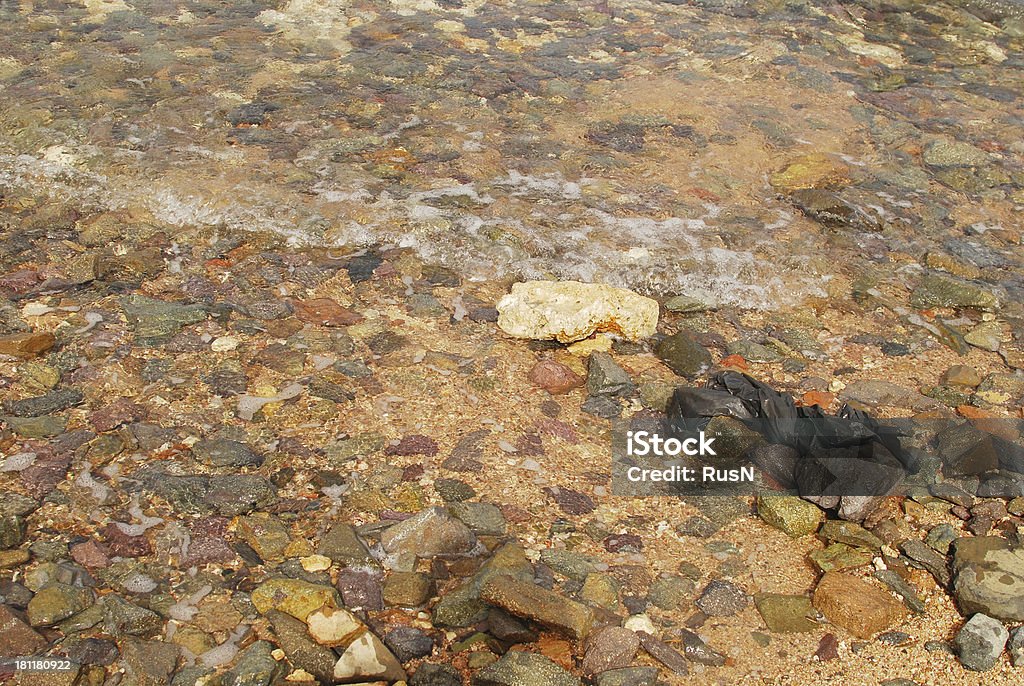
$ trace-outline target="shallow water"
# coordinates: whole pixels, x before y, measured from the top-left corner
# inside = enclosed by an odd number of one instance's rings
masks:
[[[1020,291],[1019,253],[987,238],[985,232],[1020,230],[1016,214],[1024,203],[1020,107],[1023,23],[1017,3],[1001,0],[947,2],[609,1],[570,3],[433,0],[299,0],[231,3],[82,0],[81,2],[0,2],[0,191],[46,195],[97,209],[127,208],[170,226],[213,226],[227,233],[262,230],[286,235],[297,244],[324,244],[350,251],[374,243],[411,247],[480,280],[498,275],[599,280],[657,293],[694,292],[717,302],[764,308],[824,293],[832,277],[859,264],[901,270],[891,256],[939,249],[989,271],[984,276],[1012,294]],[[856,211],[853,219],[832,222],[807,217],[771,174],[808,153],[824,153],[841,172],[819,184]],[[971,145],[948,159],[928,158],[930,144],[954,140]]]

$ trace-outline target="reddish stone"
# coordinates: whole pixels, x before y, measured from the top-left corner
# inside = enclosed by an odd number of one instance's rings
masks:
[[[821,639],[814,655],[821,661],[828,661],[839,657],[838,652],[839,643],[837,637],[833,634],[827,632]]]
[[[564,669],[569,670],[573,669],[575,665],[571,643],[563,639],[559,639],[546,635],[542,635],[535,644],[541,654],[547,657]]]
[[[29,626],[20,615],[5,605],[0,605],[0,658],[7,659],[23,656],[33,655],[47,646],[46,639]]]
[[[141,557],[151,553],[152,549],[148,540],[145,536],[133,536],[126,534],[116,523],[109,523],[103,532],[104,541],[110,553],[115,556],[131,558]]]
[[[50,493],[60,483],[66,478],[71,461],[71,454],[54,454],[38,453],[35,462],[30,466],[20,472],[20,478],[24,487],[33,498],[40,500]]]
[[[71,557],[79,564],[88,569],[96,569],[108,566],[110,562],[109,558],[103,548],[94,540],[90,540],[85,542],[74,545],[70,549]]]
[[[520,455],[528,456],[539,456],[545,454],[541,437],[537,434],[533,433],[522,433],[517,437],[516,447]]]
[[[535,423],[539,431],[560,438],[569,443],[574,445],[579,442],[578,436],[575,430],[571,425],[556,419],[544,417],[537,419]]]
[[[733,354],[735,355],[729,355],[722,359],[719,365],[724,368],[731,368],[738,369],[742,371],[746,371],[750,368],[747,362],[742,356]]]
[[[530,382],[554,395],[567,393],[571,390],[584,385],[584,379],[566,366],[552,360],[542,360],[535,365],[529,373],[528,378]]]
[[[33,270],[26,269],[8,273],[0,276],[0,289],[20,294],[28,291],[32,288],[39,282],[40,278],[39,274]]]
[[[124,424],[136,422],[145,418],[146,414],[144,407],[125,398],[119,398],[90,414],[89,420],[97,432],[105,432],[110,431]]]
[[[408,465],[403,471],[402,481],[406,482],[417,481],[424,475],[425,471],[424,467],[420,464]]]
[[[182,567],[188,567],[214,563],[226,564],[235,560],[236,554],[229,545],[226,539],[229,520],[215,516],[196,520],[190,527],[190,538],[187,548],[182,554],[179,563]]]
[[[627,534],[614,534],[605,538],[603,543],[606,550],[610,552],[615,553],[624,551],[629,552],[638,552],[643,549],[643,541],[639,535],[625,533]]]
[[[544,490],[547,495],[552,498],[563,512],[572,515],[582,515],[587,514],[595,510],[596,506],[592,499],[585,494],[565,488],[557,487],[545,487]]]
[[[290,304],[294,307],[296,316],[303,321],[315,324],[332,327],[354,325],[364,320],[363,316],[342,306],[332,299],[326,298],[320,298],[305,301],[289,300]]]
[[[390,445],[385,450],[385,454],[390,455],[406,456],[419,455],[432,456],[438,454],[438,444],[431,438],[427,436],[418,434],[410,434],[402,438],[397,445]]]

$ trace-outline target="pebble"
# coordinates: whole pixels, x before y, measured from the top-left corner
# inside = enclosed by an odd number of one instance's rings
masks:
[[[997,620],[980,613],[973,615],[958,632],[952,643],[953,649],[961,663],[968,669],[974,671],[988,671],[996,665],[1009,637],[1007,629]]]
[[[564,394],[576,388],[582,387],[585,383],[584,379],[566,366],[552,360],[542,360],[535,365],[529,373],[528,378],[530,382],[554,395]]]
[[[586,383],[588,393],[593,396],[623,396],[631,394],[636,387],[628,373],[620,367],[607,352],[593,352],[589,358],[588,373]]]
[[[477,545],[477,538],[468,527],[444,509],[436,507],[427,509],[385,530],[381,536],[381,544],[385,552],[393,556],[408,554],[422,559],[426,559],[442,555],[454,555],[468,553]]]
[[[711,366],[713,362],[710,352],[698,342],[693,332],[682,330],[660,341],[655,349],[657,355],[673,372],[680,376],[691,379],[707,371]]]
[[[624,628],[612,626],[601,629],[587,640],[581,669],[585,675],[592,676],[613,669],[629,667],[640,646],[640,640],[636,633]]]
[[[595,621],[593,609],[532,583],[519,580],[507,575],[496,575],[487,579],[480,587],[480,597],[488,603],[504,610],[515,616],[530,619],[577,640],[582,640],[588,635]]]
[[[755,595],[755,605],[770,631],[781,633],[804,632],[815,631],[820,625],[814,620],[818,613],[812,606],[810,598],[803,595],[790,595],[770,593]]]
[[[795,496],[785,496],[759,495],[757,499],[757,513],[765,522],[794,538],[811,534],[817,531],[825,519],[825,514],[818,506]]]
[[[522,651],[509,651],[497,661],[475,673],[471,681],[472,686],[581,686],[581,680],[567,671],[545,656]]]
[[[858,638],[866,639],[889,628],[904,617],[903,607],[890,594],[863,580],[840,572],[827,572],[819,582],[813,596],[813,605],[833,624],[845,629]]]
[[[714,580],[709,583],[695,602],[696,606],[707,615],[712,617],[723,616],[731,616],[742,612],[749,604],[748,596],[743,589],[729,581]]]
[[[409,681],[409,686],[463,686],[463,682],[461,674],[453,667],[449,665],[428,663],[425,663],[419,666]]]
[[[400,662],[405,663],[412,660],[422,658],[430,655],[435,647],[434,639],[419,629],[407,626],[398,626],[384,634],[383,639],[386,645],[390,649]]]

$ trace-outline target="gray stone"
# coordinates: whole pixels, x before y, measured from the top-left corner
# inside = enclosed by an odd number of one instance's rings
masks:
[[[729,581],[714,580],[707,585],[701,595],[695,602],[698,608],[708,616],[732,616],[744,610],[748,604],[748,598],[746,592],[738,586]]]
[[[953,641],[953,648],[961,663],[968,669],[975,671],[987,671],[995,666],[1009,638],[1009,634],[1005,627],[997,620],[980,613],[974,615],[960,630]]]
[[[167,686],[179,659],[180,651],[179,647],[171,643],[153,640],[145,640],[133,637],[126,637],[121,644],[122,665],[125,671],[125,679],[120,683],[132,686]],[[225,682],[225,686],[259,686],[255,684],[229,683]]]
[[[0,550],[4,550],[12,548],[21,544],[25,537],[26,533],[26,524],[22,517],[15,515],[0,516]]]
[[[695,583],[689,579],[677,576],[669,576],[656,579],[651,585],[648,594],[648,600],[655,606],[665,610],[675,610],[686,601],[695,588]]]
[[[656,347],[656,354],[675,374],[688,378],[693,378],[709,369],[713,362],[710,352],[699,343],[693,333],[687,330],[683,330],[662,340]]]
[[[387,632],[383,637],[384,642],[399,660],[403,663],[430,655],[434,648],[434,640],[428,635],[419,629],[408,626],[399,626]]]
[[[16,417],[37,417],[55,413],[76,405],[82,402],[84,398],[83,393],[76,389],[56,389],[42,396],[27,398],[15,401],[8,400],[3,403],[4,411]]]
[[[728,355],[739,355],[749,362],[758,363],[770,363],[777,362],[783,359],[782,355],[776,351],[766,346],[747,340],[737,340],[728,343],[726,349]]]
[[[446,503],[459,502],[469,500],[476,496],[476,492],[474,488],[463,481],[455,479],[443,479],[437,479],[434,483],[434,488]]]
[[[620,417],[622,412],[622,406],[619,400],[615,398],[603,396],[593,396],[588,396],[581,406],[581,411],[596,417],[607,419],[614,419]]]
[[[256,454],[245,444],[237,441],[220,438],[199,441],[192,446],[192,453],[206,464],[217,467],[237,467],[258,466],[262,464],[264,460],[263,456]]]
[[[472,679],[472,686],[581,686],[580,679],[560,667],[548,658],[538,654],[516,651],[509,651],[500,659],[476,673]]]
[[[943,307],[957,308],[968,307],[990,310],[996,309],[999,305],[998,299],[990,290],[972,282],[940,274],[925,274],[911,295],[911,305],[920,308]]]
[[[469,502],[454,502],[448,504],[447,508],[451,515],[458,519],[478,535],[504,536],[506,532],[507,526],[505,518],[498,507],[491,503]]]
[[[1015,667],[1024,667],[1024,626],[1018,626],[1012,633],[1007,647],[1012,663]]]
[[[908,557],[919,564],[933,575],[940,585],[946,586],[952,581],[946,558],[924,543],[915,539],[910,539],[900,544],[900,550]]]
[[[596,675],[594,682],[595,686],[657,686],[658,680],[658,669],[654,667],[631,667],[622,669],[610,670]]]
[[[825,541],[842,543],[852,547],[868,548],[874,550],[879,550],[884,542],[874,534],[868,531],[858,524],[851,522],[836,520],[829,520],[823,524],[819,534]]]
[[[953,566],[955,575],[953,589],[961,610],[965,614],[981,613],[1005,621],[1024,621],[1024,547],[1011,545],[1009,541],[1000,537],[959,538],[953,545],[954,553]]]
[[[589,362],[586,385],[589,394],[597,396],[621,396],[628,395],[636,389],[635,385],[627,372],[620,367],[608,353],[599,351],[591,354]]]
[[[541,562],[549,567],[558,574],[581,582],[585,580],[588,574],[598,571],[596,562],[588,556],[573,551],[556,548],[547,548],[541,551]]]
[[[129,324],[134,331],[138,343],[142,345],[156,345],[167,341],[187,325],[202,321],[208,317],[205,306],[194,304],[181,304],[157,300],[138,295],[122,297],[121,304]]]
[[[679,629],[679,636],[680,640],[683,645],[683,652],[686,658],[693,662],[709,666],[723,666],[726,662],[726,656],[716,651],[706,644],[702,638],[695,633],[686,629]]]
[[[332,650],[319,644],[310,636],[305,623],[283,612],[276,610],[269,610],[266,615],[271,623],[275,635],[281,648],[285,653],[292,665],[308,672],[323,683],[331,683],[333,679],[333,671],[337,656]]]
[[[126,635],[152,635],[163,627],[164,621],[157,613],[129,602],[120,596],[114,594],[103,597],[104,619],[104,628],[111,636],[118,637]]]
[[[513,615],[532,620],[577,640],[582,640],[588,635],[594,623],[595,617],[592,609],[528,581],[523,581],[507,575],[498,575],[488,578],[481,587],[480,598],[493,606],[499,607]]]
[[[416,515],[385,530],[381,537],[381,543],[384,550],[391,555],[399,556],[406,554],[425,559],[445,555],[456,555],[469,553],[477,544],[476,537],[468,527],[443,508],[434,507],[423,510]]]
[[[324,535],[318,548],[318,553],[327,557],[333,561],[348,566],[377,565],[369,551],[352,526],[341,521],[330,528]]]
[[[644,650],[653,658],[669,669],[672,673],[682,676],[688,675],[689,670],[686,659],[677,651],[659,639],[644,631],[638,631],[637,635]]]
[[[281,676],[285,669],[285,665],[275,660],[272,654],[273,645],[266,641],[257,641],[243,651],[232,668],[222,676],[222,682],[224,686],[268,686]]]
[[[901,598],[904,605],[913,612],[917,614],[923,614],[927,611],[924,603],[919,597],[916,590],[898,574],[890,569],[875,571],[874,576],[886,585],[889,589],[897,594]]]
[[[463,682],[461,674],[452,666],[440,664],[424,663],[418,668],[416,672],[409,681],[410,686],[462,686]]]

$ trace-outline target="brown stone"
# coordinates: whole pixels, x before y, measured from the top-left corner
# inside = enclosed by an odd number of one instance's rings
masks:
[[[305,301],[292,300],[288,302],[294,307],[296,316],[303,321],[324,326],[335,327],[354,325],[364,320],[363,316],[342,306],[332,299],[326,298],[319,298]]]
[[[47,646],[47,641],[37,632],[30,627],[25,621],[6,605],[0,605],[0,657],[4,659],[31,655]]]
[[[0,336],[0,354],[25,359],[29,359],[53,348],[55,341],[54,334],[47,332],[32,332],[28,333],[20,333]]]
[[[816,588],[813,598],[813,605],[833,624],[843,628],[859,638],[865,639],[889,628],[904,617],[905,612],[903,606],[889,593],[859,578],[839,572],[829,572],[824,575]]]
[[[507,575],[491,576],[481,589],[481,598],[489,604],[499,607],[516,616],[532,620],[567,635],[571,638],[581,640],[587,636],[594,622],[594,614],[592,609],[532,583],[519,580]]]
[[[542,360],[535,365],[529,373],[528,378],[531,383],[555,395],[567,393],[571,390],[584,385],[584,379],[566,366],[552,360]]]

